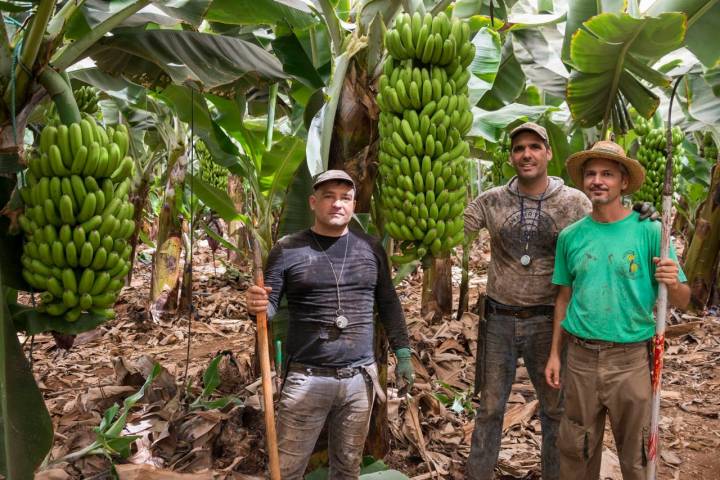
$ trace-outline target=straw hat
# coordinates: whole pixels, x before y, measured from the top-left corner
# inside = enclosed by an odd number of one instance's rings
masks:
[[[639,162],[626,156],[623,148],[619,145],[611,141],[597,141],[590,150],[585,150],[574,154],[569,157],[566,162],[566,168],[570,177],[577,187],[582,187],[583,183],[583,176],[582,167],[589,159],[604,159],[616,161],[627,169],[629,176],[627,188],[623,192],[624,195],[628,195],[637,191],[643,184],[645,177],[645,170]]]

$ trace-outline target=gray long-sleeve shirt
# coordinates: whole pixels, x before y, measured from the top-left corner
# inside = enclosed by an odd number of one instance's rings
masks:
[[[270,252],[265,271],[265,285],[272,287],[268,312],[271,318],[276,312],[283,294],[288,300],[289,318],[287,350],[291,361],[318,367],[343,367],[365,365],[374,361],[373,346],[374,331],[373,320],[373,307],[377,303],[379,318],[386,331],[392,348],[396,349],[409,346],[407,330],[401,305],[392,283],[386,255],[378,241],[370,236],[353,231],[341,237],[328,237],[316,234],[309,229],[281,238]],[[340,289],[340,306],[348,320],[347,328],[341,329],[335,325],[338,307],[337,285]],[[335,277],[330,262],[334,266]]]

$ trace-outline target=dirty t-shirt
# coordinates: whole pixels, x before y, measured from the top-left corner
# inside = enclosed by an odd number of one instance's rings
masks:
[[[557,287],[551,284],[557,238],[560,231],[591,211],[591,203],[583,193],[565,185],[561,178],[549,177],[550,182],[544,195],[532,196],[522,195],[518,193],[516,176],[505,185],[493,188],[481,194],[469,204],[465,211],[465,233],[470,235],[484,228],[488,228],[491,245],[491,257],[488,269],[487,295],[494,300],[507,305],[520,306],[553,305]],[[532,258],[531,263],[526,268],[519,261],[526,252]]]
[[[352,231],[342,237],[330,237],[319,235],[308,229],[282,238],[272,249],[269,255],[265,272],[265,285],[272,287],[268,312],[270,318],[276,313],[282,296],[287,298],[289,314],[287,352],[291,361],[318,367],[344,367],[366,365],[374,361],[373,344],[374,333],[373,310],[376,302],[380,320],[385,328],[392,348],[396,349],[410,346],[402,307],[392,284],[386,253],[377,240],[365,234]],[[335,324],[338,306],[337,289],[339,283],[342,313],[348,320],[348,326],[341,330]],[[331,261],[338,279],[337,284],[330,263]]]
[[[646,221],[640,222],[638,212],[631,212],[625,219],[609,223],[599,223],[588,216],[563,231],[558,240],[553,284],[572,287],[572,294],[562,326],[569,333],[582,338],[624,343],[644,341],[652,337],[655,330],[653,311],[657,295],[657,283],[654,278],[655,266],[651,258],[660,256],[661,226],[659,222]],[[677,262],[675,250],[671,244],[670,257]],[[686,279],[684,272],[679,270],[679,280],[684,283]]]

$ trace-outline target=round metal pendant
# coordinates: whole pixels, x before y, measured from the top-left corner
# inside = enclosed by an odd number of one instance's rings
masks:
[[[338,315],[340,316],[336,317],[335,324],[339,329],[343,329],[347,327],[348,323],[348,318],[343,315]]]
[[[529,255],[525,254],[520,259],[520,261],[521,265],[526,266],[530,265],[531,261],[531,257]]]

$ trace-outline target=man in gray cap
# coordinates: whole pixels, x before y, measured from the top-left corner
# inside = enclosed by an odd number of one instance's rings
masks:
[[[466,470],[467,478],[473,480],[491,480],[499,453],[505,407],[515,378],[517,359],[522,357],[540,402],[542,475],[543,480],[557,480],[559,476],[558,452],[555,445],[562,408],[559,391],[549,387],[544,380],[544,370],[551,347],[554,291],[551,281],[557,235],[563,228],[581,218],[591,210],[591,204],[583,193],[564,184],[561,178],[548,176],[547,170],[552,154],[545,128],[529,121],[511,131],[510,162],[517,174],[506,185],[493,188],[481,194],[469,204],[465,211],[465,231],[469,237],[486,227],[490,235],[491,249],[484,314],[480,321],[475,390],[480,393],[470,453]]]
[[[265,289],[253,285],[246,292],[247,309],[252,315],[266,310],[270,318],[276,313],[282,296],[286,296],[290,315],[287,345],[288,367],[280,398],[277,425],[282,480],[301,479],[325,421],[329,420],[329,479],[356,479],[359,475],[362,454],[375,393],[381,397],[373,349],[374,330],[373,315],[375,305],[397,359],[396,377],[412,385],[414,377],[406,325],[401,305],[392,284],[386,253],[377,239],[348,228],[355,208],[355,183],[345,171],[329,170],[317,176],[309,202],[315,218],[312,228],[281,238],[270,252],[265,271]]]

